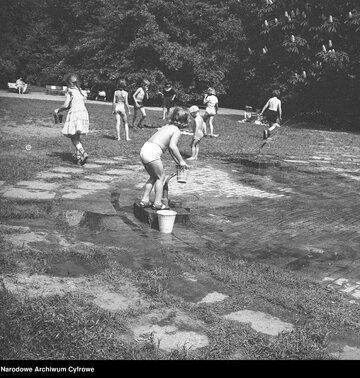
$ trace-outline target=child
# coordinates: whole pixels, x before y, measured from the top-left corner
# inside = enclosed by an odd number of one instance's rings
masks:
[[[203,119],[200,115],[198,106],[192,106],[189,110],[190,114],[193,118],[192,122],[193,134],[193,138],[191,143],[192,155],[191,157],[186,160],[197,160],[199,151],[199,144],[202,138],[207,135],[206,132],[206,127],[205,123]]]
[[[174,100],[176,96],[175,90],[172,88],[171,83],[167,82],[164,87],[163,92],[159,92],[163,97],[163,104],[162,102],[163,110],[163,121],[169,114],[171,106],[172,107]]]
[[[62,111],[69,109],[62,132],[66,136],[70,138],[76,149],[76,159],[79,164],[83,166],[86,162],[88,158],[88,155],[85,151],[81,143],[80,138],[81,134],[87,134],[89,130],[89,117],[88,112],[85,106],[86,97],[79,85],[79,77],[75,74],[69,74],[66,78],[66,82],[68,85],[68,89],[65,96],[65,102],[61,107],[54,110],[55,117]]]
[[[155,189],[155,200],[151,207],[155,210],[161,210],[169,208],[161,202],[165,177],[164,169],[161,159],[162,154],[168,149],[171,156],[178,166],[189,168],[178,150],[177,144],[179,140],[181,133],[180,129],[186,128],[188,125],[189,113],[187,109],[180,107],[176,107],[170,117],[170,123],[164,126],[151,137],[143,146],[140,153],[140,157],[143,164],[150,177],[145,185],[143,197],[139,204],[142,207],[150,206],[150,194],[154,186]]]
[[[204,97],[204,101],[203,101],[206,106],[206,108],[205,113],[203,117],[205,124],[209,119],[210,132],[209,136],[214,137],[218,137],[218,135],[213,133],[213,120],[218,111],[218,98],[216,97],[216,93],[215,89],[210,87],[211,88],[208,88],[207,92]]]
[[[116,120],[116,124],[117,140],[119,141],[121,140],[120,133],[120,120],[122,120],[124,124],[125,130],[126,141],[130,141],[129,134],[129,130],[126,109],[130,116],[131,114],[130,109],[128,101],[128,93],[129,92],[125,91],[126,84],[125,80],[119,80],[119,89],[115,91],[113,101],[113,114],[115,114]]]
[[[134,126],[135,128],[135,121],[137,116],[137,112],[139,109],[142,114],[142,117],[139,122],[137,126],[137,127],[141,129],[143,128],[142,123],[146,117],[146,112],[143,103],[144,99],[148,99],[149,98],[148,91],[150,83],[149,81],[145,79],[142,83],[142,86],[137,89],[133,95],[134,103],[133,128]]]
[[[277,119],[279,116],[279,121],[281,121],[282,115],[281,100],[279,99],[280,95],[280,91],[275,89],[272,93],[272,97],[267,102],[263,108],[260,114],[261,117],[266,109],[267,109],[266,114],[267,121],[269,122],[269,129],[263,131],[263,138],[266,139],[271,136],[270,135],[270,131],[274,130],[276,127],[280,127],[281,126],[277,123]]]

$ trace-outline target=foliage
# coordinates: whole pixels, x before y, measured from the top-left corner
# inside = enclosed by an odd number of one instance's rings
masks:
[[[3,0],[0,4],[0,46],[3,59],[16,65],[16,74],[37,85],[62,84],[65,72],[76,70],[83,77],[84,85],[95,90],[104,89],[112,93],[120,77],[127,80],[130,91],[134,91],[142,78],[147,77],[151,82],[151,98],[157,100],[157,92],[168,79],[176,89],[181,102],[199,101],[208,85],[216,88],[223,106],[243,106],[247,104],[261,107],[273,88],[279,88],[288,113],[308,110],[332,112],[340,106],[346,114],[359,115],[359,95],[360,51],[359,47],[360,13],[356,0],[347,0],[340,3],[335,0],[304,1],[300,0],[173,0],[105,0]]]

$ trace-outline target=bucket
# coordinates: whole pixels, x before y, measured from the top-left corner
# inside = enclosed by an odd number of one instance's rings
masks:
[[[158,210],[157,213],[158,216],[159,230],[162,233],[166,233],[168,234],[172,232],[175,220],[177,214],[175,211],[171,210]]]
[[[181,183],[185,183],[187,182],[188,168],[184,167],[178,165],[177,168],[177,182]]]
[[[55,124],[62,123],[63,117],[63,115],[61,114],[59,115],[57,114],[52,115],[54,116],[54,120]]]

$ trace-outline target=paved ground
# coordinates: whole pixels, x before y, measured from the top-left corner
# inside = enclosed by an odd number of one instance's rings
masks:
[[[128,245],[129,254],[119,257],[125,266],[171,266],[179,271],[178,279],[167,284],[170,292],[192,303],[212,303],[223,300],[233,294],[228,289],[217,285],[205,276],[194,275],[191,271],[181,271],[181,267],[159,253],[160,246],[170,245],[184,251],[213,250],[228,256],[270,264],[308,276],[331,290],[341,291],[355,304],[360,304],[360,228],[360,205],[358,199],[360,175],[360,136],[347,134],[348,143],[339,142],[336,133],[321,131],[308,131],[318,133],[317,144],[306,146],[303,153],[280,158],[271,154],[271,140],[262,153],[231,161],[214,161],[202,160],[192,163],[187,184],[171,181],[169,190],[170,198],[191,209],[191,227],[177,224],[172,235],[162,235],[137,221],[132,213],[132,203],[141,197],[141,188],[147,177],[141,164],[132,164],[120,157],[108,160],[91,161],[83,168],[66,164],[40,173],[30,181],[22,181],[12,185],[0,181],[0,196],[10,201],[40,200],[56,205],[56,214],[75,230],[71,236],[79,242],[112,245]],[[49,232],[49,222],[27,225],[25,230],[16,231],[16,227],[25,227],[17,220],[7,226],[15,227],[7,238],[15,245],[40,243],[55,237],[59,243],[68,243],[57,234]],[[282,330],[292,330],[292,324],[263,313],[251,313],[246,310],[225,314],[225,318],[252,323],[255,330],[275,335]],[[175,341],[169,336],[179,328],[175,325],[165,329],[153,324],[145,329],[161,336],[167,349],[171,349]],[[199,347],[208,344],[205,336],[179,332],[176,341],[189,340]],[[359,349],[345,345],[340,353],[353,359],[360,358]],[[135,325],[133,333],[139,337],[145,332],[141,325]],[[70,271],[77,267],[63,266]],[[115,299],[110,295],[108,303]]]
[[[24,98],[40,100],[60,101],[64,101],[64,96],[58,95],[46,95],[45,93],[37,92],[33,92],[24,95],[20,95],[16,93],[8,92],[4,90],[0,90],[0,97],[13,98]],[[242,116],[245,111],[237,109],[219,108],[218,114],[223,115],[237,115]],[[112,104],[111,102],[107,102],[99,101],[88,100],[88,103],[107,106],[111,106]],[[158,111],[162,111],[162,107],[149,107],[150,109]]]

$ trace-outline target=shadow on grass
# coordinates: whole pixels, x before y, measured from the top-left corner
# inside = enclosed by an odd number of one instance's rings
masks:
[[[74,161],[73,154],[70,152],[66,152],[62,151],[60,152],[56,151],[51,153],[47,156],[54,157],[56,157],[61,159],[61,160],[65,162],[74,163]]]

